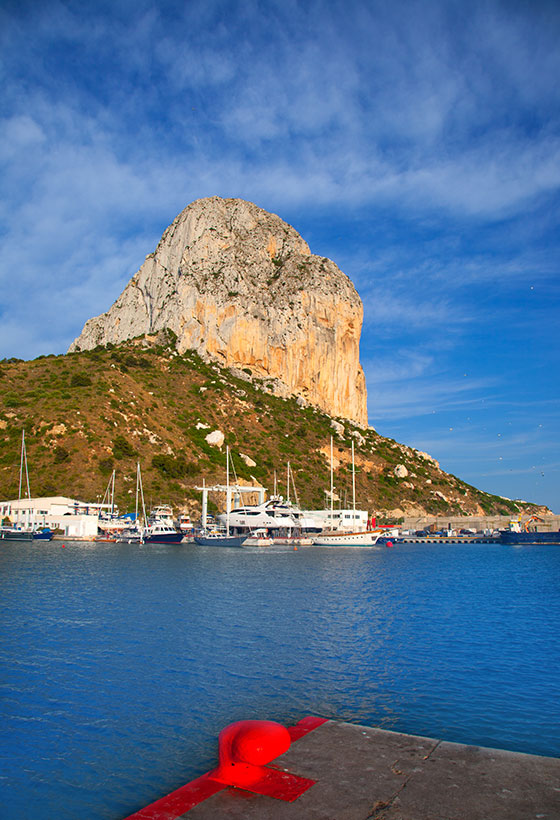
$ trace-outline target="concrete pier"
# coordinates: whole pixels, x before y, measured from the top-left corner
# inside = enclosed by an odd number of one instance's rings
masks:
[[[558,820],[560,816],[560,759],[464,745],[341,722],[327,721],[293,742],[287,752],[270,763],[268,767],[315,781],[311,787],[291,803],[237,788],[223,788],[183,813],[176,802],[176,814],[161,804],[161,812],[155,809],[158,804],[137,813],[134,818],[201,820],[532,820]]]

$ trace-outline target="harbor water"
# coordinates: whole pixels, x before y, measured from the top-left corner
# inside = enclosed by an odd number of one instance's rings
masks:
[[[203,548],[192,545],[127,545],[54,541],[28,544],[3,543],[0,552],[0,796],[3,820],[119,820],[214,766],[219,730],[232,721],[249,718],[274,719],[288,725],[310,714],[447,740],[560,757],[560,548],[556,546],[503,546],[487,544],[408,544],[376,549],[301,548],[297,551]]]

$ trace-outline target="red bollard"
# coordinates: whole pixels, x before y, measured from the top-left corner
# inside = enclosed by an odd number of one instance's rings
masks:
[[[231,724],[221,731],[219,737],[219,766],[208,774],[210,778],[226,785],[240,788],[291,802],[316,782],[278,769],[268,768],[266,765],[287,751],[292,743],[289,731],[282,725],[271,721],[257,720],[247,720]]]
[[[291,742],[296,741],[327,721],[323,718],[308,716],[288,729],[276,722],[251,720],[234,723],[225,728],[219,735],[219,764],[216,769],[184,785],[170,794],[129,816],[127,820],[177,820],[192,808],[230,786],[241,788],[251,792],[289,802],[293,802],[317,781],[295,775],[278,768],[269,768],[265,765],[290,748]]]
[[[291,744],[289,732],[283,725],[274,722],[262,720],[246,720],[231,724],[220,732],[218,741],[219,747],[219,764],[217,769],[212,772],[212,777],[229,785],[246,786],[260,779],[269,772],[263,767],[288,750]]]

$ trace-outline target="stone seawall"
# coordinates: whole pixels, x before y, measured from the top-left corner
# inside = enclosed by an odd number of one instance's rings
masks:
[[[428,529],[433,524],[437,530],[443,530],[448,528],[456,530],[473,528],[479,531],[501,529],[508,529],[510,522],[516,520],[518,516],[447,516],[443,515],[437,516],[424,515],[422,516],[405,517],[402,527],[403,529],[418,530]],[[540,530],[551,531],[560,530],[560,515],[548,515],[542,518],[542,522],[535,522],[534,526]],[[522,520],[526,520],[528,516],[524,515]]]

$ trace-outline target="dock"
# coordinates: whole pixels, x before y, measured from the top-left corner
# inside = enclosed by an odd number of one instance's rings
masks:
[[[129,820],[287,820],[491,820],[558,820],[560,816],[560,759],[467,745],[331,720],[307,718],[289,729],[291,746],[261,769],[267,774],[253,787],[239,788],[223,785],[219,768],[130,816]],[[280,784],[277,796],[272,796],[275,787],[265,783],[269,777]],[[286,778],[287,788],[282,787],[282,778]]]

